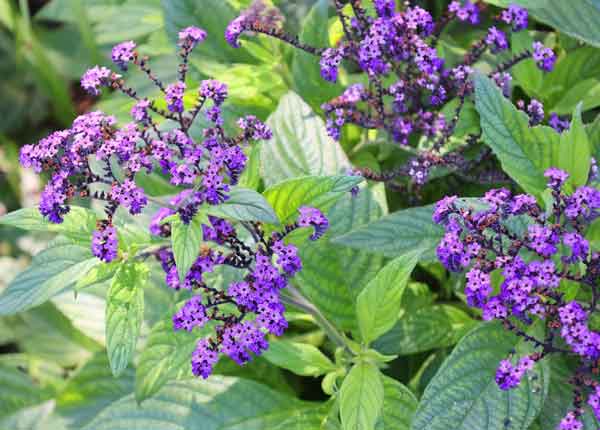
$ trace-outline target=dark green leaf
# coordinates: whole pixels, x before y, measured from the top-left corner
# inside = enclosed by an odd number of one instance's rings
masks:
[[[187,274],[199,255],[202,238],[202,217],[199,213],[187,224],[183,223],[178,216],[171,222],[171,240],[174,257],[177,268],[179,280],[183,282]]]
[[[527,429],[541,410],[548,388],[548,374],[544,363],[538,363],[516,389],[501,391],[497,386],[494,377],[499,361],[507,357],[518,344],[518,338],[505,330],[498,324],[485,324],[475,329],[464,337],[441,367],[424,392],[412,424],[412,430],[465,430],[470,429],[505,430],[507,421],[512,429]]]
[[[417,408],[418,401],[414,394],[404,385],[392,378],[383,375],[384,394],[383,413],[383,423],[385,429],[404,430],[409,430],[413,416]]]
[[[390,257],[395,257],[417,249],[423,252],[421,259],[426,262],[435,260],[435,248],[443,236],[443,229],[432,222],[433,206],[420,207],[405,209],[386,216],[371,223],[334,238],[333,243],[384,255]]]

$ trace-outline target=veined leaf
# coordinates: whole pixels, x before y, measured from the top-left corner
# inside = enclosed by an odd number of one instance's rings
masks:
[[[143,318],[143,311],[144,295],[143,288],[149,276],[149,270],[143,262],[130,263],[126,262],[120,267],[113,280],[107,295],[106,322],[106,340],[109,362],[114,375],[119,376],[127,366],[132,357]]]
[[[369,430],[374,429],[376,423],[382,411],[384,399],[384,387],[381,375],[378,368],[374,364],[365,362],[359,362],[353,366],[343,382],[340,391],[340,412],[342,427],[343,430]]]
[[[304,376],[318,376],[335,369],[335,365],[319,349],[312,345],[284,340],[270,342],[269,347],[263,354],[264,358],[276,365],[287,369],[296,374]]]
[[[183,223],[179,217],[174,218],[171,223],[171,240],[174,257],[180,282],[184,282],[186,276],[192,266],[196,260],[200,253],[200,246],[202,239],[201,217],[207,215],[198,213],[188,224]]]
[[[230,198],[222,204],[208,208],[209,214],[225,218],[229,218],[240,221],[258,221],[273,224],[279,224],[277,216],[263,195],[253,190],[237,187],[233,187],[229,195]]]

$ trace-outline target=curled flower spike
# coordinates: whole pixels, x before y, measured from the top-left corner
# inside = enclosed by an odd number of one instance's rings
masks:
[[[109,68],[96,66],[90,69],[82,76],[81,81],[81,85],[84,90],[90,94],[97,97],[100,93],[99,87],[106,86],[110,85],[110,81],[119,78],[119,75],[114,74]]]
[[[191,26],[181,30],[178,34],[179,44],[183,49],[191,50],[196,47],[196,45],[204,41],[207,37],[207,33],[203,30],[197,27]]]
[[[546,72],[550,72],[553,68],[556,61],[556,56],[550,48],[546,48],[541,42],[533,42],[533,58],[536,63],[540,69]]]
[[[547,204],[552,211],[543,211],[532,195],[514,195],[506,189],[489,190],[476,207],[462,202],[455,196],[444,198],[436,204],[432,220],[445,227],[445,234],[437,248],[437,255],[441,263],[452,272],[467,271],[464,291],[468,305],[481,309],[483,320],[500,320],[505,327],[532,345],[534,352],[518,359],[516,365],[509,359],[502,360],[494,378],[503,391],[518,386],[524,375],[540,360],[551,354],[565,354],[579,358],[579,366],[568,382],[575,385],[574,412],[569,412],[561,423],[561,428],[580,428],[581,403],[586,399],[596,414],[600,409],[600,384],[595,380],[594,369],[600,359],[600,333],[589,328],[589,321],[600,297],[600,255],[585,237],[585,232],[593,220],[600,216],[600,191],[588,186],[579,186],[570,196],[562,189],[570,175],[560,169],[550,168],[545,173],[553,200]],[[585,294],[592,297],[592,305],[587,306],[576,300],[568,299],[561,288],[563,281],[578,282]],[[531,336],[526,328],[541,318],[547,328],[544,337]],[[493,271],[500,280],[498,289],[492,287]],[[515,228],[516,219],[527,224],[527,228]]]
[[[300,215],[298,219],[298,225],[301,227],[314,227],[314,233],[310,237],[311,240],[315,240],[321,237],[325,233],[329,226],[328,220],[319,210],[315,208],[305,207],[301,207],[299,210]]]
[[[135,51],[136,45],[133,41],[127,41],[129,42],[124,42],[117,45],[112,49],[112,60],[121,70],[126,71],[128,68],[128,64],[134,60],[137,55]]]

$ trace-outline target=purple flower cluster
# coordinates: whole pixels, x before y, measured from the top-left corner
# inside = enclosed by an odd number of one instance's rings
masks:
[[[437,249],[437,255],[441,263],[452,272],[467,271],[464,291],[468,305],[481,309],[483,320],[500,320],[506,328],[533,344],[535,352],[520,358],[515,366],[510,359],[501,361],[496,374],[496,381],[501,389],[506,390],[517,386],[527,371],[532,369],[534,363],[550,354],[564,353],[580,357],[580,366],[570,381],[582,395],[575,396],[574,409],[562,421],[559,429],[581,428],[579,417],[583,414],[582,399],[588,390],[588,402],[600,419],[600,388],[591,376],[591,369],[597,368],[600,358],[600,334],[588,328],[589,316],[596,311],[600,292],[597,286],[600,279],[600,253],[594,251],[585,236],[586,229],[600,214],[600,191],[589,186],[579,186],[569,196],[563,188],[569,177],[567,172],[552,167],[545,172],[552,197],[548,210],[544,211],[533,196],[524,194],[514,195],[506,189],[494,189],[487,192],[478,204],[472,205],[453,196],[444,198],[436,204],[433,221],[445,227],[445,234]],[[566,297],[562,281],[576,282],[589,293],[592,303],[586,304]],[[537,319],[544,319],[547,330],[544,338],[536,338],[526,330]],[[500,279],[498,285],[494,285],[492,279]]]
[[[252,115],[239,120],[240,135],[229,137],[223,128],[220,108],[227,96],[227,86],[215,80],[201,81],[195,105],[186,112],[183,100],[187,59],[192,49],[206,38],[206,33],[197,27],[188,27],[179,33],[180,58],[179,80],[165,87],[155,76],[148,66],[148,58],[138,55],[134,41],[117,44],[112,51],[112,60],[123,72],[131,65],[137,66],[156,85],[164,91],[169,111],[160,110],[153,100],[139,98],[135,90],[126,86],[121,76],[107,68],[96,66],[88,70],[81,79],[81,86],[92,95],[98,95],[101,87],[109,87],[122,92],[136,101],[131,111],[133,121],[121,127],[117,126],[115,118],[97,111],[76,117],[70,129],[54,132],[36,145],[25,145],[20,152],[20,161],[23,166],[33,168],[36,172],[49,171],[50,178],[42,194],[39,207],[40,213],[54,223],[60,223],[69,211],[69,201],[75,197],[89,197],[104,202],[107,219],[93,235],[92,248],[94,255],[107,262],[117,258],[117,235],[111,220],[119,205],[134,215],[138,214],[147,206],[148,200],[144,190],[135,183],[137,173],[158,170],[167,176],[172,184],[187,188],[171,204],[170,208],[160,210],[150,227],[153,233],[168,233],[169,227],[160,225],[160,218],[177,212],[184,222],[189,223],[202,204],[218,204],[226,200],[231,186],[235,185],[248,160],[242,148],[254,140],[270,139],[271,133],[267,126]],[[196,117],[204,107],[214,126],[203,129],[203,140],[198,142],[191,138],[188,131]],[[175,121],[178,126],[168,131],[159,131],[160,118]],[[102,171],[93,170],[90,164],[91,158],[101,165]],[[116,176],[113,163],[118,163],[124,176]]]
[[[401,167],[390,172],[376,173],[366,169],[361,172],[366,178],[381,181],[388,181],[407,175],[412,183],[421,186],[428,180],[430,170],[438,166],[445,166],[458,171],[469,163],[459,150],[444,153],[444,148],[455,130],[466,99],[472,95],[473,86],[470,80],[474,65],[488,49],[495,54],[509,49],[509,33],[525,30],[528,24],[528,13],[526,9],[513,5],[493,18],[494,22],[483,39],[473,43],[461,64],[449,66],[438,54],[437,44],[444,29],[453,21],[477,25],[482,21],[479,1],[451,1],[445,13],[437,23],[428,11],[418,6],[403,5],[399,10],[397,2],[390,0],[378,0],[374,2],[375,15],[370,15],[360,0],[348,2],[337,0],[333,2],[344,33],[336,46],[318,48],[307,46],[294,37],[286,35],[279,27],[270,25],[247,11],[230,23],[225,37],[232,46],[239,47],[239,38],[245,32],[263,33],[279,39],[309,53],[319,56],[321,76],[325,81],[336,82],[343,62],[362,71],[368,84],[352,84],[339,96],[322,105],[328,134],[335,140],[339,140],[343,126],[353,124],[362,128],[382,130],[397,144],[415,146],[421,135],[431,141],[431,145],[414,149],[417,155]],[[510,76],[507,71],[519,62],[533,57],[540,68],[547,71],[551,69],[555,60],[554,52],[537,42],[529,50],[525,50],[490,73],[509,95]],[[460,101],[453,116],[448,118],[442,112],[442,107],[452,100]],[[540,115],[538,107],[534,105],[532,115]],[[469,142],[475,144],[479,137],[474,135]]]
[[[166,284],[175,289],[183,288],[196,293],[173,317],[174,329],[191,331],[213,321],[215,335],[200,339],[192,356],[192,370],[195,375],[208,378],[220,354],[225,354],[241,366],[252,359],[252,354],[259,355],[268,347],[267,334],[282,335],[288,325],[284,315],[285,309],[280,296],[280,291],[287,286],[289,281],[302,267],[296,246],[284,243],[285,236],[297,228],[311,226],[315,231],[312,238],[316,239],[318,235],[323,234],[329,222],[318,209],[304,207],[299,210],[298,223],[286,226],[283,232],[274,232],[267,240],[259,224],[245,225],[256,239],[254,247],[247,245],[238,238],[235,228],[226,220],[216,217],[209,217],[210,225],[202,225],[204,241],[215,243],[230,249],[230,254],[207,247],[203,249],[181,284],[173,254],[169,249],[162,249],[157,255],[166,274]],[[204,274],[213,271],[218,265],[227,265],[246,270],[243,280],[231,283],[225,290],[218,290],[206,284]],[[160,215],[163,219],[170,214],[166,212]],[[158,234],[165,235],[164,231],[156,230]]]

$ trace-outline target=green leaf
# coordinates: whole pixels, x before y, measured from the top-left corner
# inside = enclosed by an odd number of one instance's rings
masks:
[[[572,410],[573,394],[573,386],[568,383],[568,381],[577,367],[575,361],[563,356],[552,356],[549,361],[549,365],[551,372],[551,379],[548,394],[539,418],[542,429],[553,429],[557,428],[559,423],[569,410]],[[598,428],[600,424],[595,418],[593,413],[587,404],[585,404],[585,413],[582,418],[584,426],[582,430],[594,430]]]
[[[378,368],[374,364],[366,362],[359,362],[353,366],[343,382],[340,391],[340,415],[343,430],[373,430],[382,410],[384,399],[384,387],[381,375]]]
[[[117,378],[112,374],[106,352],[102,351],[96,354],[70,377],[56,399],[57,413],[68,422],[69,427],[74,429],[81,428],[92,419],[103,409],[114,401],[132,392],[134,381],[134,374],[132,369],[127,369]]]
[[[125,263],[120,267],[113,280],[107,295],[106,322],[106,338],[108,357],[113,374],[118,377],[127,366],[132,357],[137,341],[143,317],[144,297],[143,288],[148,279],[149,271],[145,263],[137,262],[135,263]]]
[[[277,216],[263,195],[253,190],[244,188],[234,187],[229,194],[230,198],[220,205],[209,207],[208,213],[220,217],[229,218],[240,221],[258,221],[273,224],[280,224]]]
[[[52,298],[51,301],[65,317],[67,317],[73,326],[84,334],[97,342],[101,345],[105,345],[106,339],[105,326],[106,308],[105,289],[101,288],[102,295],[93,294],[88,292],[82,292],[74,294],[72,291],[65,291]]]
[[[83,243],[90,243],[92,233],[96,225],[96,215],[89,210],[81,207],[72,206],[70,212],[64,217],[64,221],[58,225],[50,222],[42,216],[37,208],[23,208],[0,217],[0,225],[5,225],[14,227],[28,231],[34,231],[58,233]]]
[[[424,392],[412,423],[412,430],[446,430],[450,428],[457,430],[483,429],[490,430],[505,430],[507,421],[512,429],[526,429],[533,421],[541,410],[548,388],[548,374],[544,363],[538,363],[516,389],[502,391],[497,387],[494,377],[499,361],[507,357],[518,344],[518,338],[505,330],[498,324],[485,324],[476,328],[463,338],[441,367]]]
[[[36,386],[29,376],[22,371],[8,366],[0,365],[0,384],[2,388],[0,391],[0,417],[8,415],[19,409],[41,402],[51,396],[48,390],[43,390],[38,386]]]
[[[270,342],[268,350],[263,353],[264,358],[276,365],[287,369],[296,374],[303,376],[319,376],[335,369],[335,365],[319,349],[312,345],[284,340]]]
[[[171,225],[171,240],[174,257],[180,282],[184,281],[187,274],[199,255],[200,253],[200,246],[202,241],[201,214],[197,214],[188,224],[183,223],[179,217],[172,220]]]
[[[338,84],[325,81],[321,76],[320,72],[319,57],[308,53],[299,49],[295,49],[293,56],[292,71],[294,82],[294,87],[298,94],[302,94],[305,100],[315,109],[319,109],[321,104],[326,101],[330,100],[341,93],[342,87]],[[329,16],[328,15],[330,3],[328,0],[318,0],[313,6],[304,20],[302,26],[302,30],[300,34],[300,41],[314,47],[325,48],[329,46],[328,23]]]
[[[48,248],[35,256],[30,267],[19,274],[0,295],[0,315],[9,315],[18,313],[42,304],[54,296],[67,289],[93,267],[102,262],[92,255],[90,249],[74,243],[68,239],[58,238],[50,244]]]
[[[229,46],[223,35],[227,25],[238,15],[226,0],[204,0],[200,2],[193,0],[181,0],[175,1],[161,0],[163,10],[166,29],[170,39],[175,43],[178,39],[178,32],[189,26],[197,26],[205,30],[208,35],[205,41],[195,49],[194,55],[198,57],[204,57],[224,63],[252,63],[253,57],[248,54],[244,48],[236,49]]]
[[[199,336],[183,331],[174,331],[172,321],[170,317],[156,323],[149,333],[145,347],[139,356],[139,361],[136,368],[135,393],[136,400],[140,402],[156,394],[168,381],[178,379],[187,376],[192,376],[190,360],[191,355],[195,348]]]
[[[400,210],[375,221],[334,238],[333,243],[384,255],[388,257],[395,257],[417,249],[422,250],[421,261],[436,261],[435,249],[443,236],[443,229],[432,222],[433,206],[425,206]]]
[[[415,250],[393,260],[377,273],[376,277],[370,281],[358,296],[356,307],[358,322],[363,342],[369,344],[393,327],[397,320],[403,293],[411,274],[418,262],[420,255],[420,250]]]
[[[598,77],[600,73],[600,60],[599,49],[585,46],[569,52],[556,63],[554,70],[546,75],[543,81],[543,101],[550,111],[554,111],[560,114],[570,114],[579,102],[582,101],[584,111],[597,106],[600,100],[597,94],[589,93],[600,84]]]
[[[205,380],[197,379],[172,382],[167,385],[154,397],[145,401],[142,405],[138,405],[132,394],[113,403],[101,412],[84,430],[153,429],[192,429],[201,426],[202,430],[217,430],[241,420],[277,412],[300,403],[294,399],[254,382],[236,378],[215,376]]]
[[[383,376],[384,395],[383,410],[383,424],[385,429],[402,430],[410,430],[412,419],[418,405],[418,401],[414,394],[405,386],[394,379],[387,376]]]
[[[585,185],[588,181],[590,166],[592,148],[581,118],[581,103],[575,109],[569,130],[560,135],[560,141],[556,154],[553,154],[554,166],[569,172],[570,176],[568,182],[574,187]]]
[[[282,224],[286,224],[294,221],[298,214],[297,210],[302,206],[307,206],[316,207],[325,212],[344,194],[349,192],[352,188],[362,182],[362,178],[351,176],[306,176],[302,177],[286,180],[268,188],[263,194],[269,204],[271,205]]]
[[[315,404],[309,404],[293,408],[287,408],[283,410],[268,414],[243,420],[230,425],[223,426],[220,430],[293,430],[321,430],[321,424],[327,413],[328,403],[319,405]]]
[[[494,152],[499,159],[505,172],[512,178],[527,192],[539,197],[546,188],[546,181],[543,175],[545,170],[554,163],[553,153],[560,144],[559,139],[559,134],[549,127],[545,126],[529,127],[528,117],[524,112],[517,110],[515,106],[503,96],[500,90],[492,80],[478,73],[475,78],[475,89],[476,107],[480,115],[484,141]]]
[[[478,324],[469,315],[455,306],[441,304],[414,309],[409,308],[404,310],[404,315],[393,328],[376,341],[374,345],[379,351],[388,354],[397,354],[406,355],[454,345],[468,332]]]
[[[385,212],[377,198],[375,190],[365,188],[354,198],[348,192],[326,213],[330,222],[330,230],[316,242],[307,241],[300,246],[299,255],[303,262],[303,270],[296,275],[294,282],[308,299],[314,304],[339,328],[353,330],[357,327],[355,307],[357,296],[383,265],[383,257],[358,250],[343,248],[331,242],[331,238],[342,234],[376,219]]]
[[[296,93],[288,92],[281,100],[275,112],[268,118],[267,122],[273,133],[273,138],[261,145],[261,170],[266,186],[271,186],[289,178],[307,175],[333,175],[345,173],[350,167],[350,163],[339,143],[327,136],[324,123]]]

